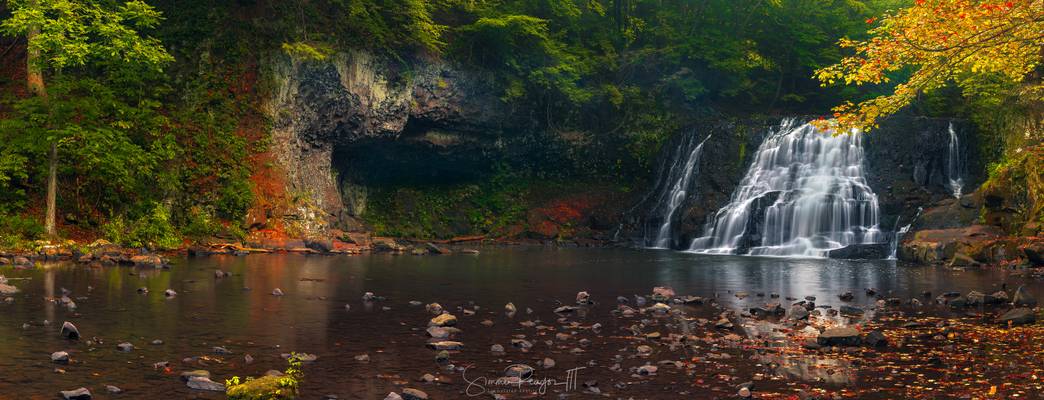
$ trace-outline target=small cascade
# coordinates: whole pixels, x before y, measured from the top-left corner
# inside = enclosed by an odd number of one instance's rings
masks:
[[[963,184],[962,171],[963,166],[961,160],[959,138],[955,131],[952,121],[948,126],[949,138],[950,136],[948,152],[947,174],[950,188],[956,198],[960,198],[962,193]]]
[[[685,137],[675,150],[671,158],[667,160],[662,169],[656,185],[651,193],[653,202],[653,207],[649,213],[649,221],[653,223],[652,229],[655,236],[651,238],[645,237],[645,245],[652,248],[670,248],[673,234],[673,225],[677,217],[677,212],[692,191],[695,184],[700,159],[704,144],[709,137],[697,142],[696,134],[692,134]]]
[[[819,131],[810,124],[799,124],[793,119],[783,120],[778,130],[770,134],[758,149],[753,162],[728,204],[710,218],[704,230],[704,236],[692,241],[690,251],[709,254],[737,254],[823,257],[831,250],[851,245],[874,244],[888,245],[878,227],[879,210],[877,197],[867,185],[863,170],[862,134],[858,133],[834,135]]]
[[[903,236],[908,233],[912,226],[920,216],[924,208],[919,207],[916,214],[915,214],[910,223],[901,227],[899,225],[901,216],[896,219],[896,229],[892,236],[892,239],[890,243],[890,254],[887,260],[897,260],[897,250],[898,246],[901,241]]]

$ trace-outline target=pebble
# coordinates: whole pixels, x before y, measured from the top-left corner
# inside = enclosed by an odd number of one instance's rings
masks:
[[[124,342],[117,345],[117,347],[120,351],[125,352],[129,352],[133,350],[134,346],[128,342]]]
[[[370,358],[368,354],[362,354],[354,357],[355,360],[361,362],[369,362],[370,360]]]
[[[106,391],[111,394],[118,394],[123,392],[124,391],[120,388],[116,386],[112,385],[106,385]]]
[[[274,296],[282,296],[284,295],[283,291],[279,288],[275,288],[272,292],[271,294]]]
[[[385,400],[403,400],[403,399],[399,394],[394,392],[390,392],[384,399]]]
[[[177,295],[177,292],[173,291],[175,290],[168,289],[164,291],[164,295],[167,297],[173,297]],[[147,294],[147,289],[146,292]]]
[[[490,347],[490,351],[494,353],[503,353],[505,350],[503,346],[498,344],[494,344]]]

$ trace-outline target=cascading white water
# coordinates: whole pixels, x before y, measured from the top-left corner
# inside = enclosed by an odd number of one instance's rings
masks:
[[[897,217],[896,224],[898,229],[893,233],[890,245],[890,254],[888,258],[890,260],[897,260],[897,253],[898,245],[901,241],[903,236],[908,232],[919,217],[923,210],[920,206],[909,224],[899,227],[900,217]]]
[[[710,136],[697,143],[694,135],[688,135],[680,144],[676,150],[669,169],[658,185],[659,190],[652,215],[659,218],[660,224],[656,231],[656,236],[645,244],[653,248],[669,248],[671,244],[672,230],[676,212],[685,201],[695,183],[699,162],[704,144]]]
[[[857,132],[837,135],[821,132],[809,124],[799,124],[789,118],[761,144],[749,170],[732,196],[730,203],[718,211],[708,222],[703,236],[692,241],[690,251],[711,254],[742,254],[788,256],[825,256],[829,250],[855,244],[883,243],[883,236],[878,227],[878,198],[867,185],[863,170],[862,134]]]
[[[956,198],[960,198],[962,193],[963,186],[962,169],[962,165],[961,161],[959,139],[956,133],[952,121],[948,127],[950,139],[949,143],[947,173],[951,190]]]

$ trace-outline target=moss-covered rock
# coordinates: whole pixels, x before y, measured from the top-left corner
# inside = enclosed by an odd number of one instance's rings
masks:
[[[296,395],[295,385],[289,384],[284,381],[291,378],[284,376],[267,375],[256,379],[249,379],[239,384],[227,386],[226,394],[230,400],[271,400],[294,399]]]

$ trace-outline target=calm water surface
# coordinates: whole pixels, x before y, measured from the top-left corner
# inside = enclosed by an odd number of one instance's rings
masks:
[[[507,345],[520,320],[542,318],[553,322],[552,309],[561,303],[571,303],[577,291],[588,290],[597,304],[592,313],[607,318],[618,297],[650,293],[653,286],[671,285],[678,293],[712,297],[730,307],[748,307],[768,300],[754,295],[760,292],[799,298],[816,295],[818,304],[838,305],[837,294],[852,290],[858,303],[872,303],[862,292],[870,287],[887,296],[918,297],[922,291],[994,291],[1007,282],[1010,291],[1019,281],[1001,271],[957,271],[876,261],[872,262],[708,256],[653,250],[587,249],[489,248],[480,255],[418,256],[369,255],[359,256],[250,255],[176,259],[171,270],[118,267],[93,268],[67,263],[48,264],[31,270],[0,269],[21,290],[10,304],[0,302],[0,398],[54,398],[57,391],[86,386],[99,398],[109,398],[104,389],[109,383],[126,390],[119,398],[223,398],[220,394],[191,391],[176,377],[182,370],[209,369],[217,381],[236,375],[260,375],[266,370],[286,367],[279,354],[294,351],[317,354],[320,359],[305,369],[304,399],[335,393],[341,398],[378,399],[404,382],[432,393],[461,391],[458,381],[436,389],[413,382],[420,374],[439,372],[430,350],[425,349],[423,329],[430,315],[408,301],[438,302],[460,317],[457,307],[472,303],[481,306],[479,315],[462,319],[467,350],[456,361],[480,363],[492,342]],[[92,344],[58,338],[61,321],[72,321]],[[616,348],[583,356],[558,355],[562,369],[586,359],[600,359],[616,353]],[[507,301],[536,313],[509,321],[502,311]],[[61,295],[61,287],[70,290],[78,308],[71,310],[46,299]],[[50,363],[50,352],[69,350],[74,363],[64,366]],[[360,298],[368,290],[387,300],[365,305]],[[130,353],[117,352],[115,346],[128,341],[137,347]],[[170,361],[171,372],[151,368],[158,361]],[[225,346],[233,355],[211,354],[212,346]],[[491,319],[497,325],[480,332],[480,320]],[[356,362],[354,355],[369,353],[371,363]],[[229,278],[214,278],[217,269],[233,273]],[[179,292],[175,298],[164,298],[166,288]],[[752,294],[743,300],[729,293],[739,291]],[[184,357],[208,356],[201,361],[183,362]],[[286,295],[278,298],[269,293],[279,287]],[[1040,283],[1030,291],[1043,298]],[[248,365],[242,358],[248,353],[256,360]],[[149,294],[138,294],[138,287],[148,287]],[[165,342],[160,345],[149,344],[157,338]]]

